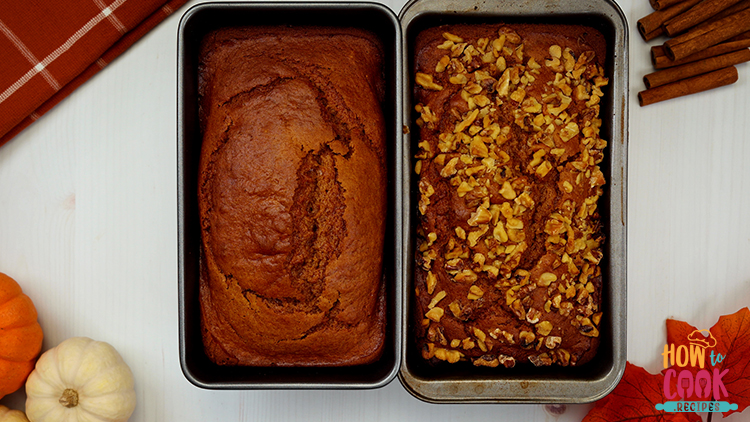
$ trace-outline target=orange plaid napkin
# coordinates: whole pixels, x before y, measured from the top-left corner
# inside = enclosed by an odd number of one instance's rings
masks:
[[[74,90],[122,53],[188,0],[62,0],[50,1],[4,0],[0,2],[0,146],[5,143],[53,107]]]

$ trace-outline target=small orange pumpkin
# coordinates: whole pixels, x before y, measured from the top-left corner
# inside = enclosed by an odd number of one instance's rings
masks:
[[[0,272],[0,398],[17,390],[21,387],[29,374],[34,368],[35,359],[40,353],[43,335],[41,327],[37,320],[37,312],[30,298],[23,293],[21,288],[16,281]]]

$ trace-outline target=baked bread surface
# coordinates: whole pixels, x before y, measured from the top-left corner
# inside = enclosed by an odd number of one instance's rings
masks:
[[[365,31],[343,28],[259,27],[220,29],[203,39],[199,70],[200,115],[203,137],[199,174],[199,206],[202,234],[200,297],[204,347],[211,361],[223,365],[272,366],[331,366],[365,364],[376,360],[383,350],[385,306],[381,277],[386,191],[384,123],[380,104],[383,100],[382,49],[377,38]]]
[[[599,344],[602,296],[601,258],[604,239],[598,205],[605,179],[599,166],[606,143],[600,136],[599,102],[607,82],[604,72],[606,40],[593,28],[568,25],[445,25],[421,32],[416,39],[414,99],[421,133],[415,169],[419,176],[419,220],[416,258],[414,331],[424,359],[451,362],[468,361],[477,366],[513,366],[520,361],[537,365],[581,365],[593,357]]]

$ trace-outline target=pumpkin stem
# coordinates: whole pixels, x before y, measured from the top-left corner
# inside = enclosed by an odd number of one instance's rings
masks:
[[[78,405],[79,401],[78,393],[74,390],[69,388],[63,391],[62,395],[59,400],[60,404],[68,408],[72,408]]]

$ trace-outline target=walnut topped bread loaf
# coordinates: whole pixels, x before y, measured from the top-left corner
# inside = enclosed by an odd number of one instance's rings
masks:
[[[200,114],[203,137],[198,192],[202,234],[200,295],[203,337],[206,354],[216,364],[258,366],[333,366],[366,364],[378,359],[383,349],[385,333],[385,296],[381,279],[386,207],[385,128],[381,106],[384,97],[383,54],[380,41],[369,32],[348,28],[292,27],[225,28],[211,33],[203,40],[200,62]]]
[[[415,331],[424,358],[434,361],[467,361],[476,366],[510,366],[527,361],[537,366],[582,364],[594,357],[599,341],[602,289],[601,262],[604,237],[597,206],[606,180],[600,167],[606,142],[600,136],[599,104],[608,81],[604,73],[606,43],[600,32],[588,27],[568,25],[497,25],[452,25],[428,29],[417,36],[414,95],[421,135],[414,169],[419,176],[419,220],[417,245]]]

